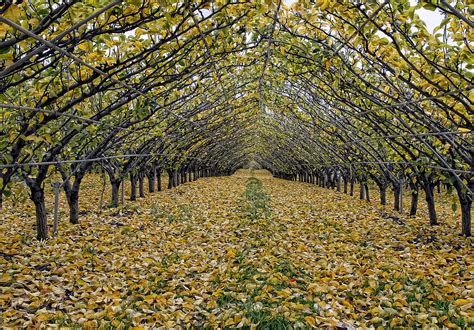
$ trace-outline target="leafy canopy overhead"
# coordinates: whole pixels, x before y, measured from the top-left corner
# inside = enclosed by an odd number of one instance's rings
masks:
[[[388,170],[382,163],[403,164],[426,170],[435,167],[470,170],[470,145],[467,141],[472,125],[472,44],[473,34],[471,15],[474,5],[458,1],[393,1],[299,0],[290,7],[280,1],[176,1],[134,0],[122,1],[49,1],[8,2],[3,6],[0,27],[0,103],[37,109],[0,109],[0,152],[3,163],[87,158],[99,146],[101,155],[115,155],[140,150],[180,155],[171,159],[185,163],[192,157],[200,157],[202,164],[234,169],[253,159],[271,169],[288,172],[321,167],[357,167],[360,162],[372,162],[376,171]],[[439,12],[445,18],[432,34],[417,13],[421,7]],[[13,27],[11,21],[64,50],[53,49]],[[14,170],[2,173],[5,186]],[[102,8],[107,8],[92,18]]]

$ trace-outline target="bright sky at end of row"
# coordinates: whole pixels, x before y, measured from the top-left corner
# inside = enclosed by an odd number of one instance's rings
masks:
[[[421,8],[416,11],[416,12],[420,17],[423,21],[424,20],[427,26],[427,30],[432,33],[435,27],[436,28],[441,22],[443,18],[443,17],[439,11],[432,11]],[[298,1],[296,0],[283,0],[286,5],[290,6],[296,2]],[[416,1],[412,0],[409,2],[413,5],[417,4],[416,3]]]

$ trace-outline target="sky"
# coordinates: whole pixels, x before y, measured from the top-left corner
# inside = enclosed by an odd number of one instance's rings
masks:
[[[416,11],[416,12],[420,17],[423,21],[424,20],[427,26],[427,30],[430,32],[433,32],[434,28],[440,24],[443,18],[443,17],[439,11],[431,11],[421,8]],[[283,0],[285,4],[289,6],[297,1],[298,0]],[[410,0],[410,4],[414,5],[416,4],[416,0]]]

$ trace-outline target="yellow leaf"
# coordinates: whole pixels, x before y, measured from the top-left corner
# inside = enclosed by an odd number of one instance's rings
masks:
[[[403,321],[399,318],[392,318],[390,322],[390,326],[393,327],[395,327],[401,324],[402,322]]]
[[[375,317],[369,320],[369,322],[373,324],[380,323],[382,323],[384,320],[382,318],[378,317]]]
[[[458,300],[454,301],[454,305],[459,306],[457,307],[462,306],[469,303],[470,301],[467,299],[456,299]]]
[[[392,288],[393,291],[400,291],[403,287],[403,285],[399,282],[398,282],[394,284]]]
[[[77,46],[80,50],[87,51],[89,50],[89,46],[88,42],[84,42],[82,43]]]
[[[234,259],[236,255],[235,251],[233,249],[229,249],[226,254],[226,257],[229,259]]]
[[[5,273],[3,273],[0,277],[0,284],[6,284],[11,281],[11,276],[9,274]]]
[[[416,318],[419,321],[424,321],[428,319],[429,315],[424,313],[421,313],[417,315]]]
[[[235,324],[234,321],[234,319],[232,318],[230,318],[226,320],[224,324],[224,326],[231,326]]]
[[[20,17],[22,12],[18,6],[19,5],[11,4],[3,14],[4,17],[8,19],[13,21],[17,21]]]
[[[148,258],[145,258],[142,260],[146,263],[150,263],[148,264],[155,263],[155,260],[151,258],[147,257]]]
[[[7,25],[3,23],[0,23],[0,38],[4,38],[6,35],[6,34],[10,29],[11,28]]]
[[[306,323],[312,327],[316,327],[316,321],[314,317],[310,316],[307,316],[303,319],[305,319]]]

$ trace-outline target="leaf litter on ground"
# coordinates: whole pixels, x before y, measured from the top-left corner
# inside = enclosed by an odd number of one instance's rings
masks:
[[[35,242],[33,210],[29,203],[5,208],[0,225],[0,322],[4,327],[73,326],[92,328],[111,326],[121,328],[146,326],[172,328],[187,326],[219,328],[230,327],[249,328],[340,327],[344,328],[429,327],[463,328],[472,326],[474,318],[473,295],[474,257],[472,241],[458,235],[458,226],[449,216],[439,226],[430,227],[422,210],[420,217],[410,218],[395,214],[387,208],[310,184],[273,179],[266,171],[239,171],[231,177],[205,178],[131,202],[117,209],[97,210],[101,184],[99,177],[88,176],[89,191],[82,193],[81,208],[85,211],[79,225],[68,224],[64,204],[61,213],[60,235],[45,242]]]

